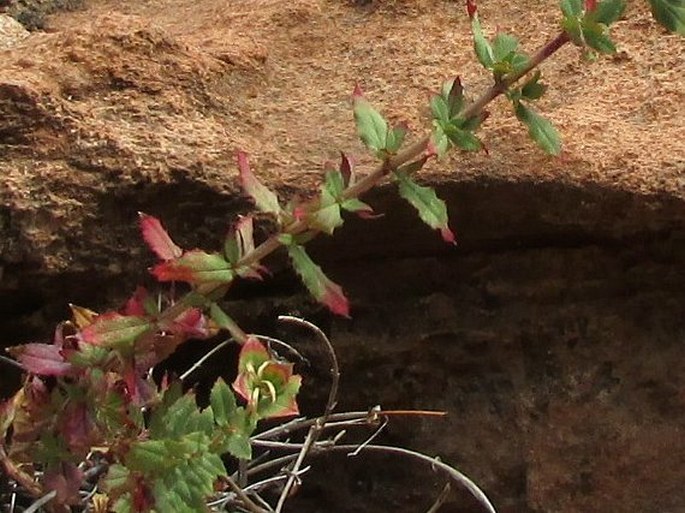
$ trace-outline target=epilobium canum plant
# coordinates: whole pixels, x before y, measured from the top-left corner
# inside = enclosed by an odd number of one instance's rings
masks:
[[[309,328],[329,353],[332,384],[324,412],[316,419],[299,418],[297,397],[302,382],[291,364],[276,353],[298,355],[296,349],[282,341],[242,331],[220,304],[236,279],[263,279],[268,271],[262,262],[270,254],[284,247],[293,267],[312,296],[339,316],[350,316],[350,305],[341,287],[329,279],[306,252],[306,243],[319,233],[332,234],[343,224],[345,212],[371,219],[376,213],[359,198],[382,180],[391,179],[424,222],[450,244],[456,241],[445,204],[430,187],[417,184],[413,177],[428,161],[456,148],[470,152],[484,149],[477,132],[488,118],[487,106],[502,94],[510,101],[514,115],[526,126],[532,139],[546,152],[557,156],[561,150],[560,134],[533,106],[546,91],[539,65],[568,42],[580,46],[586,55],[616,51],[607,28],[624,14],[624,0],[562,0],[560,32],[531,56],[521,51],[515,36],[499,33],[489,40],[483,30],[475,1],[466,2],[477,60],[492,77],[492,84],[478,99],[468,99],[459,76],[447,80],[430,102],[431,132],[411,142],[406,126],[391,126],[356,86],[352,96],[354,120],[360,139],[379,162],[373,170],[359,174],[348,155],[342,154],[338,164],[327,164],[319,195],[311,201],[284,203],[255,177],[244,151],[237,154],[240,181],[258,210],[272,218],[277,230],[257,245],[252,215],[243,216],[229,231],[221,252],[179,248],[156,217],[140,214],[141,236],[159,260],[150,271],[159,282],[186,283],[187,294],[156,296],[141,287],[117,310],[101,313],[72,305],[72,318],[57,325],[51,343],[31,343],[9,349],[14,359],[2,358],[27,372],[22,389],[0,406],[0,464],[15,486],[8,499],[9,511],[85,511],[121,513],[223,511],[280,512],[302,474],[304,461],[309,454],[325,452],[382,452],[425,461],[455,484],[466,487],[488,511],[494,511],[492,504],[468,478],[438,460],[404,449],[364,443],[359,445],[341,443],[345,427],[361,424],[379,428],[396,415],[439,415],[443,412],[385,411],[377,407],[365,412],[335,413],[339,374],[337,359],[328,339],[316,326],[289,316],[282,320]],[[187,379],[216,349],[181,375],[153,379],[152,371],[187,340],[211,338],[223,332],[241,347],[235,381],[230,385],[219,378],[211,389],[207,405],[198,406],[193,389],[186,391]],[[682,0],[649,0],[656,19],[670,30],[685,35],[685,5]],[[289,451],[287,455],[254,457],[256,451],[267,447]],[[262,431],[262,419],[294,418]],[[282,488],[270,503],[262,493],[276,484]],[[306,432],[299,443],[282,440],[297,432]],[[447,487],[432,509],[446,499]]]

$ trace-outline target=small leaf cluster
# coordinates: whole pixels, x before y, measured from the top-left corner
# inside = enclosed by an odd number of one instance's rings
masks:
[[[465,104],[464,90],[460,78],[456,77],[455,79],[444,82],[440,94],[433,96],[430,103],[434,128],[432,138],[433,145],[439,156],[444,155],[450,148],[455,147],[468,151],[476,151],[482,149],[483,145],[479,138],[474,134],[484,120],[487,114],[483,113],[466,119],[462,114]]]
[[[609,35],[608,27],[622,17],[626,5],[624,0],[585,1],[581,0],[562,0],[560,5],[564,16],[562,26],[573,42],[601,53],[613,53],[617,50]]]
[[[505,33],[499,33],[490,41],[485,36],[479,18],[475,1],[468,1],[467,10],[471,20],[471,28],[474,40],[474,49],[479,62],[486,69],[491,70],[496,81],[502,80],[506,75],[524,70],[528,64],[529,60],[528,56],[518,50],[519,41],[516,37]]]
[[[228,277],[261,275],[262,269],[255,265],[242,265],[239,260],[253,249],[251,219],[242,217],[228,236],[224,255],[180,249],[155,217],[141,215],[140,224],[144,239],[162,262],[150,270],[162,282],[169,276],[187,281],[193,290],[180,301],[170,301],[167,306],[140,286],[119,310],[99,314],[83,307],[72,306],[72,319],[58,325],[51,343],[31,343],[9,349],[30,376],[21,391],[0,409],[0,423],[3,439],[11,426],[11,443],[8,457],[43,475],[39,485],[56,492],[55,503],[66,505],[78,502],[84,476],[77,465],[96,449],[110,463],[101,483],[112,511],[142,513],[150,511],[199,511],[227,473],[221,458],[227,454],[239,459],[251,459],[250,437],[261,419],[297,415],[296,397],[301,382],[290,364],[282,362],[255,338],[247,335],[240,354],[238,374],[232,390],[220,379],[213,385],[208,408],[198,408],[193,392],[182,393],[181,382],[156,384],[149,372],[186,340],[209,338],[224,330],[239,338],[244,335],[204,288],[209,284],[222,288]],[[245,402],[239,407],[236,395]]]

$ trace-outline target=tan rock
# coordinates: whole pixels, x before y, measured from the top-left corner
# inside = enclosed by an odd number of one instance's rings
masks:
[[[0,13],[0,51],[12,47],[29,36],[29,33],[22,25],[9,15]]]

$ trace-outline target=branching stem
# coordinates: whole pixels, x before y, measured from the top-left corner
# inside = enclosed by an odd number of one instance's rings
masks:
[[[527,65],[519,71],[506,76],[502,79],[497,81],[475,101],[470,104],[460,113],[461,117],[468,119],[481,113],[489,103],[505,92],[508,88],[541,64],[570,40],[566,32],[561,32],[554,38],[541,47],[530,59]],[[426,135],[396,155],[377,166],[367,175],[343,191],[343,199],[357,198],[370,190],[383,180],[389,172],[397,169],[403,165],[412,161],[424,154],[430,142],[431,136]],[[247,266],[259,262],[280,248],[281,244],[278,239],[279,233],[271,236],[246,255],[237,263],[237,267]],[[294,222],[284,228],[282,233],[297,235],[308,231],[317,232],[311,228],[306,220],[302,219]],[[183,299],[160,314],[160,319],[172,319],[181,314],[187,307],[184,303]],[[223,284],[219,284],[209,287],[204,291],[207,295],[220,288]]]

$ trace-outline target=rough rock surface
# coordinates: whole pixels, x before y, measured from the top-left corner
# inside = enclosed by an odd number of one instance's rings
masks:
[[[416,407],[448,410],[447,420],[418,422],[389,428],[387,439],[441,455],[482,484],[502,511],[685,512],[685,443],[681,435],[685,419],[685,287],[685,41],[656,28],[642,3],[631,3],[627,19],[617,24],[618,55],[588,64],[570,46],[542,68],[550,89],[540,107],[566,137],[562,158],[547,158],[530,143],[503,101],[495,103],[483,135],[490,154],[460,155],[432,164],[423,175],[448,202],[461,245],[446,249],[386,187],[368,198],[386,217],[373,223],[350,222],[336,238],[318,241],[312,250],[354,301],[352,321],[324,320],[341,354],[347,407]],[[183,246],[216,247],[230,220],[249,207],[239,192],[232,155],[237,147],[249,152],[259,175],[283,195],[315,191],[323,162],[343,150],[359,155],[361,169],[368,161],[354,137],[348,100],[355,81],[394,120],[404,120],[421,133],[429,91],[457,72],[474,96],[488,83],[473,60],[467,19],[459,2],[433,1],[250,0],[232,2],[176,0],[125,2],[93,0],[81,10],[48,17],[45,30],[0,53],[0,323],[6,345],[49,334],[50,325],[64,316],[67,301],[104,309],[128,294],[151,261],[135,230],[137,210],[159,215]],[[367,511],[427,509],[431,498],[416,491],[428,472],[409,467],[405,476],[368,464],[344,473],[328,462],[328,471],[297,500],[318,502],[311,510]],[[482,2],[484,23],[519,35],[530,51],[557,31],[556,1]],[[247,324],[304,304],[287,277],[243,294],[261,301],[235,301]],[[461,496],[451,510],[476,510]]]
[[[13,18],[5,14],[0,14],[0,51],[9,48],[25,38],[30,34],[26,28]]]

